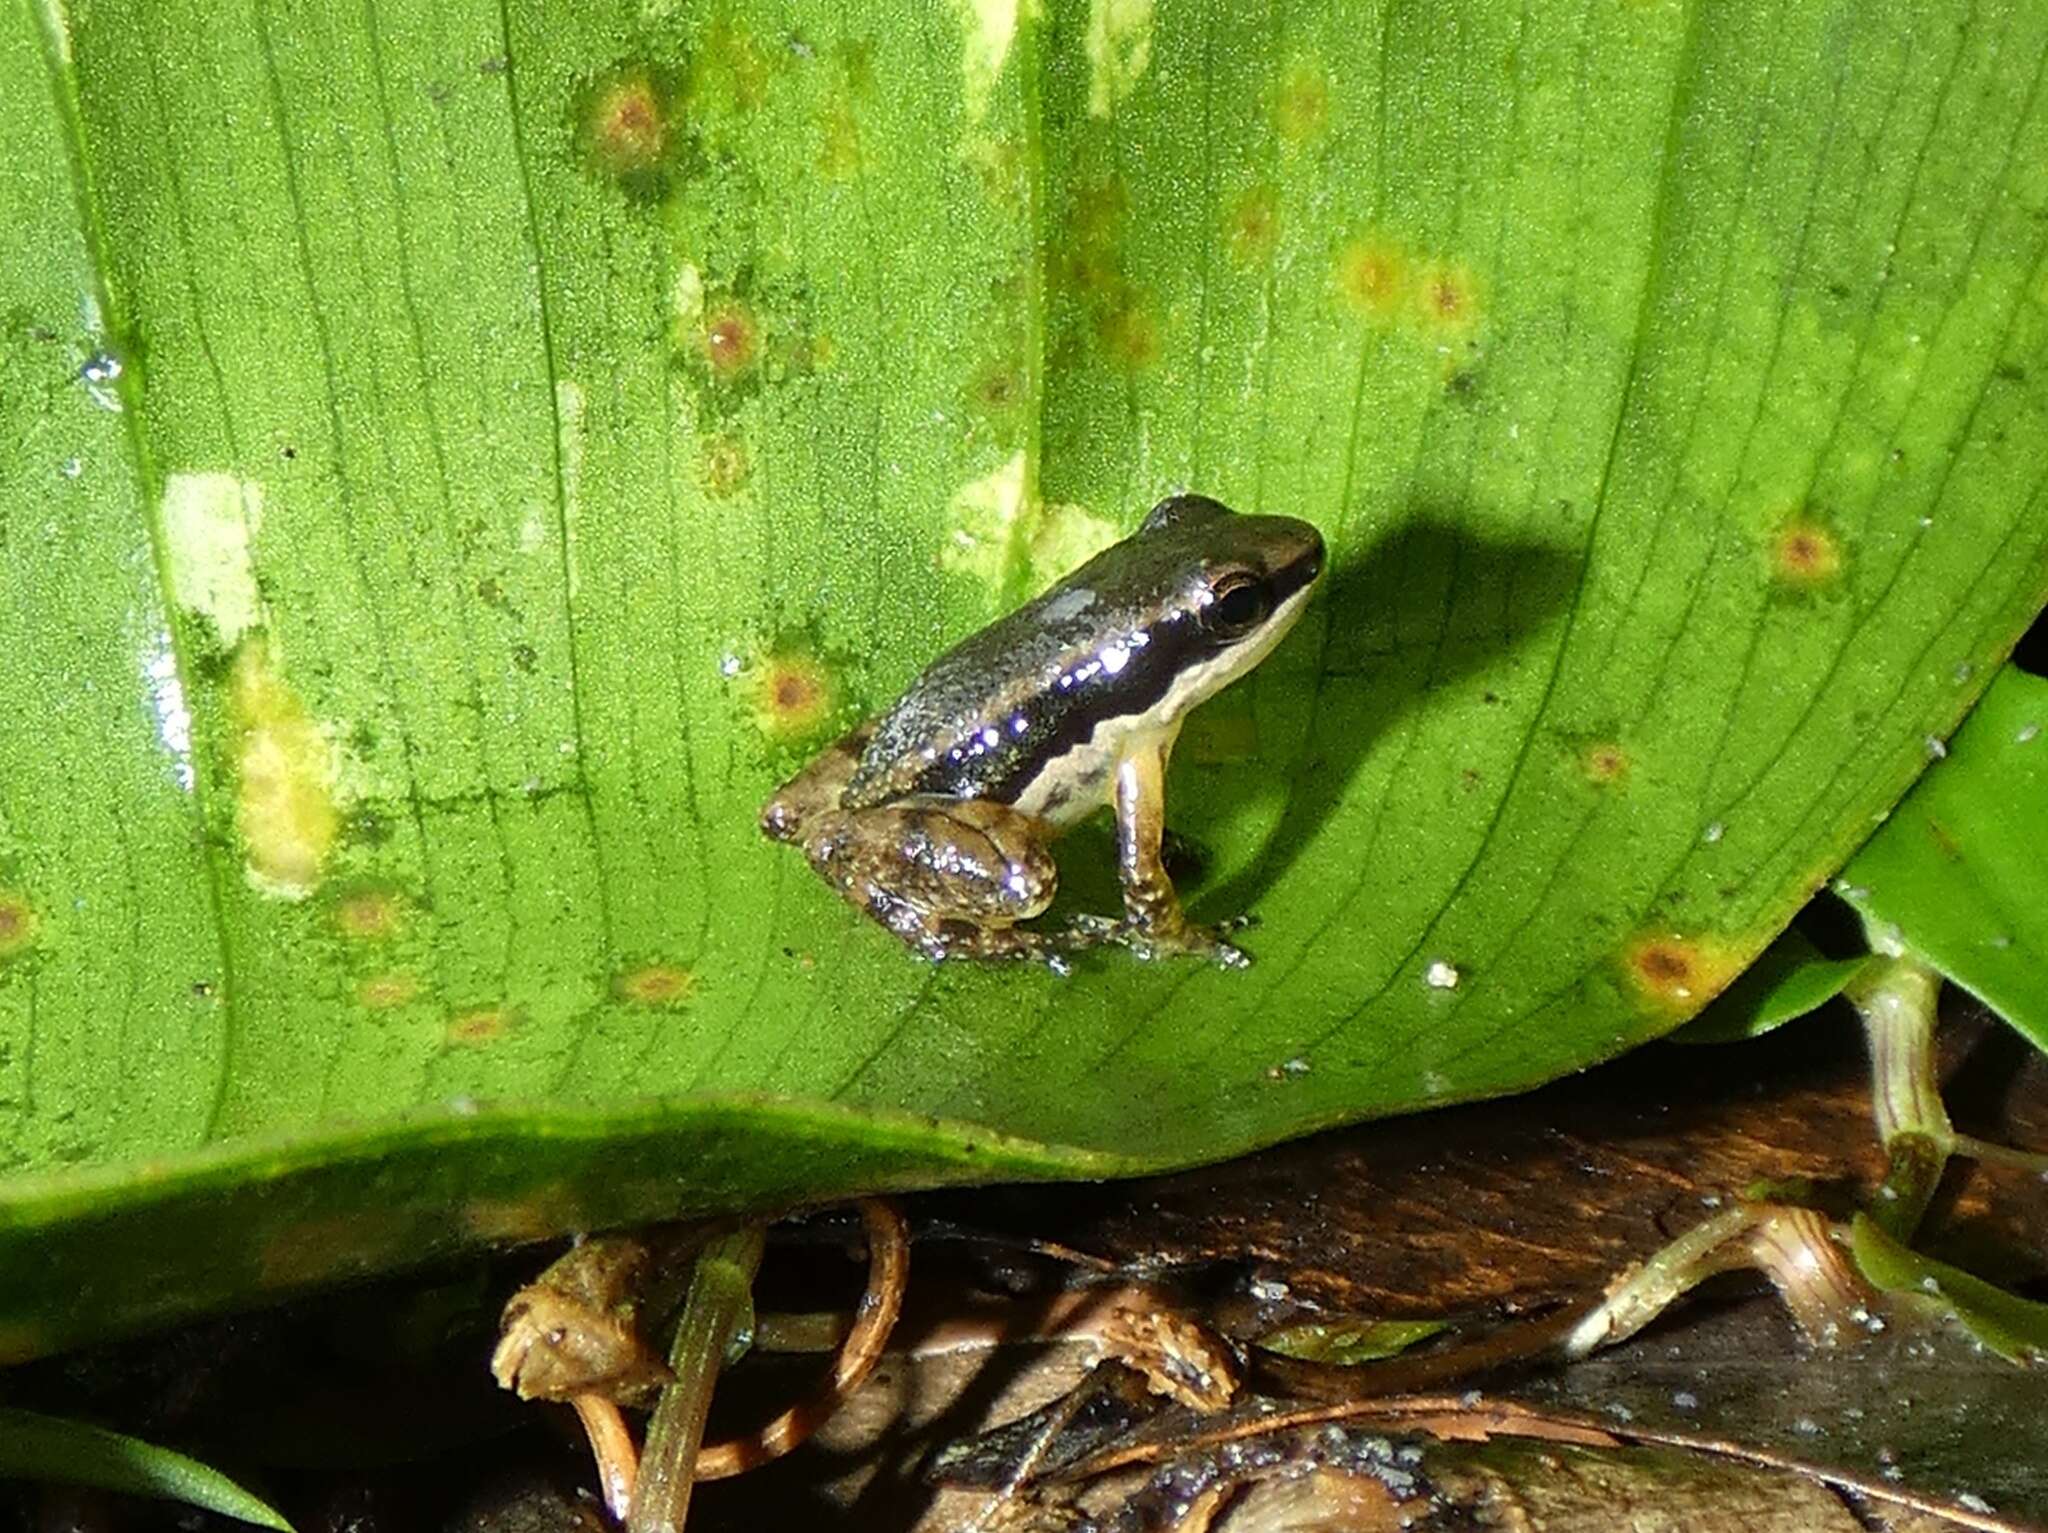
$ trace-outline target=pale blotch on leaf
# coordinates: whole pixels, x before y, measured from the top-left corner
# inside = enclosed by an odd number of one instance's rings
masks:
[[[741,692],[754,727],[767,739],[781,743],[796,742],[819,732],[839,710],[839,690],[830,667],[817,655],[801,648],[777,648],[744,666],[740,674]]]
[[[630,1004],[650,1009],[668,1009],[681,1006],[694,996],[697,986],[696,976],[688,969],[672,962],[653,961],[620,973],[614,980],[614,992],[620,999]]]
[[[162,535],[170,585],[178,603],[209,620],[223,649],[231,650],[251,631],[264,626],[264,613],[254,568],[253,545],[262,522],[264,498],[261,484],[221,472],[167,474],[161,504]]]
[[[715,499],[727,499],[738,493],[745,485],[751,473],[751,462],[744,439],[734,434],[725,433],[710,438],[703,445],[699,462],[701,480],[707,493]]]
[[[418,998],[422,988],[417,977],[407,971],[393,970],[367,976],[358,982],[355,991],[357,1003],[369,1010],[389,1010],[404,1006]]]
[[[1031,0],[954,0],[963,28],[963,89],[968,122],[977,123],[986,115],[993,89],[1002,72],[1021,17],[1038,15],[1038,6]]]
[[[1829,584],[1840,575],[1845,560],[1841,544],[1834,534],[1814,520],[1799,515],[1788,521],[1777,530],[1770,542],[1771,567],[1776,579],[1791,586],[1808,588]]]
[[[859,173],[862,162],[860,131],[848,92],[835,90],[826,99],[820,113],[822,140],[818,161],[818,170],[828,180],[849,180]]]
[[[1303,59],[1291,64],[1280,79],[1273,103],[1274,126],[1283,140],[1298,144],[1319,136],[1324,130],[1328,116],[1328,84],[1324,70],[1316,62]]]
[[[244,845],[249,882],[260,891],[287,899],[303,899],[317,887],[341,825],[335,797],[333,749],[327,737],[274,665],[269,642],[260,634],[246,641],[238,651],[230,676],[229,713],[234,737],[235,823]]]
[[[387,940],[397,935],[403,925],[406,903],[396,891],[375,887],[358,887],[340,895],[334,904],[333,917],[336,928],[345,937],[360,941]]]
[[[1126,371],[1139,371],[1158,362],[1162,348],[1159,324],[1145,295],[1135,285],[1124,283],[1098,307],[1095,317],[1095,333],[1109,359]]]
[[[1672,932],[1641,936],[1623,949],[1622,965],[1633,992],[1656,1009],[1688,1013],[1697,1009],[1726,986],[1744,966],[1741,959],[1717,938],[1689,938]]]
[[[1584,749],[1580,759],[1581,770],[1588,781],[1599,787],[1617,786],[1626,779],[1631,765],[1629,756],[1619,743],[1601,740]]]
[[[467,1009],[450,1015],[445,1034],[447,1043],[456,1046],[480,1046],[496,1041],[510,1032],[517,1022],[517,1013],[511,1008],[500,1004]]]
[[[16,890],[0,888],[0,962],[12,958],[28,950],[35,943],[40,923],[36,911],[25,895]]]
[[[1089,18],[1084,43],[1090,67],[1089,113],[1096,117],[1106,117],[1131,93],[1148,68],[1151,54],[1154,0],[1090,0]]]
[[[989,474],[964,486],[953,499],[954,528],[939,554],[940,567],[978,578],[1001,596],[1013,571],[1023,571],[1033,593],[1073,569],[1118,539],[1116,524],[1075,504],[1041,502],[1027,492],[1025,454],[1020,450]]]
[[[1271,254],[1277,241],[1279,226],[1279,199],[1271,186],[1261,184],[1247,188],[1234,199],[1225,217],[1224,228],[1226,243],[1234,259],[1241,265],[1249,266],[1264,262]]]

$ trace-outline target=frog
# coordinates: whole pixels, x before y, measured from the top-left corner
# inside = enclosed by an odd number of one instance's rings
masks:
[[[1251,959],[1230,937],[1247,918],[1203,925],[1188,918],[1162,856],[1168,762],[1189,710],[1257,667],[1299,620],[1325,567],[1325,542],[1313,523],[1288,516],[1240,513],[1206,495],[1182,492],[1158,501],[1132,533],[930,662],[894,703],[826,747],[767,800],[759,825],[769,840],[797,845],[823,882],[925,959],[1038,959],[1064,974],[1069,953],[1115,944],[1144,960],[1190,956],[1241,970]],[[1022,926],[1050,907],[1059,881],[1051,843],[1105,806],[1114,812],[1121,916],[1081,915],[1052,930]]]

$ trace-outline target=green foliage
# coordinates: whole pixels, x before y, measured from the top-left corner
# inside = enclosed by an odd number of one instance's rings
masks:
[[[1525,1087],[1672,1029],[1734,977],[1907,787],[2039,605],[2048,573],[2038,447],[2048,423],[2042,231],[2048,206],[2048,13],[2022,0],[1819,3],[1135,5],[642,5],[393,0],[351,7],[157,0],[68,10],[54,0],[0,20],[0,927],[0,1356],[509,1237],[937,1180],[1109,1173],[1210,1157],[1338,1121]],[[1250,974],[1092,957],[1077,974],[922,967],[754,831],[760,801],[822,739],[1178,485],[1319,522],[1334,552],[1327,592],[1286,647],[1192,722],[1175,760],[1170,820],[1206,852],[1195,914],[1259,913]],[[1061,859],[1078,902],[1109,898],[1105,837],[1081,833]]]
[[[1945,758],[1924,776],[1881,829],[1845,868],[1837,887],[1867,918],[1894,928],[1908,948],[1951,980],[1971,990],[2042,1049],[2048,1045],[2048,821],[2048,680],[2007,666],[1996,677],[1979,705],[1948,745]]]
[[[1869,1214],[1856,1214],[1851,1228],[1851,1248],[1861,1272],[1874,1286],[1953,1316],[1979,1342],[2010,1362],[2036,1365],[2048,1358],[2048,1305],[2023,1299],[1964,1271],[1918,1253],[1889,1235]]]
[[[0,1406],[0,1477],[60,1481],[138,1496],[177,1501],[262,1527],[290,1531],[290,1525],[276,1510],[222,1474],[182,1454],[96,1426]]]

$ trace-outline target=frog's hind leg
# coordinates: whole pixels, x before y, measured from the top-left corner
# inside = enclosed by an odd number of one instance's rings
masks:
[[[934,961],[956,957],[988,959],[1035,958],[1055,963],[1057,952],[1076,945],[1060,935],[1021,931],[1013,924],[1040,914],[1051,904],[1057,883],[1057,869],[1047,848],[1048,832],[1040,822],[1003,805],[975,800],[914,798],[852,814],[840,812],[822,817],[806,840],[806,852],[821,877],[913,948]]]

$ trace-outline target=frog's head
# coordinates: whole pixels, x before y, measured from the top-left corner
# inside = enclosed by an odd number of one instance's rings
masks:
[[[1257,665],[1296,623],[1325,565],[1325,546],[1320,532],[1308,522],[1284,516],[1239,514],[1209,497],[1189,494],[1164,499],[1149,513],[1133,542],[1161,578],[1160,621],[1153,625],[1154,637],[1176,650],[1178,711],[1204,699]]]

